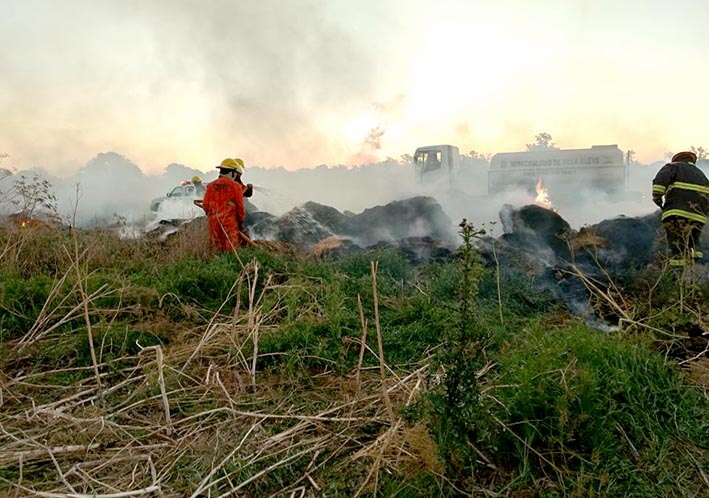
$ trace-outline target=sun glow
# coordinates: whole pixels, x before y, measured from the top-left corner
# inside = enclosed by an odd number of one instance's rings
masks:
[[[372,129],[376,128],[379,124],[378,120],[371,114],[362,114],[355,117],[347,123],[346,122],[344,133],[345,137],[351,142],[362,142],[367,136]]]

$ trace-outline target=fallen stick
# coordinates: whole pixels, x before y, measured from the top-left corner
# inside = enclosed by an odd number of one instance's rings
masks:
[[[156,360],[158,371],[158,379],[165,416],[166,428],[166,433],[170,435],[173,429],[172,425],[168,395],[167,394],[163,371],[164,367],[163,353],[160,345],[144,347],[140,352],[142,353],[153,349],[156,353]]]
[[[366,348],[367,332],[367,324],[364,316],[361,297],[358,293],[357,299],[357,303],[359,314],[362,331],[362,336],[359,356],[356,374],[356,381],[358,388],[360,384],[360,375],[363,361],[364,353]]]
[[[131,491],[103,494],[94,494],[70,493],[60,493],[44,492],[25,487],[26,486],[10,483],[19,489],[26,491],[35,496],[46,498],[125,498],[153,493],[160,491],[160,485],[152,485],[144,488]]]
[[[50,453],[55,455],[58,454],[64,454],[85,451],[87,452],[102,446],[99,444],[90,444],[88,445],[70,445],[51,448],[20,451],[15,451],[8,453],[0,453],[0,465],[8,464],[20,459],[25,463],[37,460],[51,459]]]
[[[243,232],[239,230],[239,236],[243,242],[244,241],[247,245],[254,247],[257,247],[258,245],[257,243],[253,241],[250,237]]]
[[[384,355],[379,312],[377,286],[377,272],[378,262],[370,261],[372,280],[372,285],[374,302],[375,324],[376,328],[379,353],[379,355],[381,386],[384,399],[390,419],[391,425],[395,425],[396,419],[394,413],[392,404],[386,386],[386,379]]]

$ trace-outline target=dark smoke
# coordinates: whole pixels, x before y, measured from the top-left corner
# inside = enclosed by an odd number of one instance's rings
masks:
[[[381,127],[382,126],[377,126],[369,131],[367,136],[364,141],[365,146],[373,150],[377,150],[381,149],[381,140],[386,130]]]

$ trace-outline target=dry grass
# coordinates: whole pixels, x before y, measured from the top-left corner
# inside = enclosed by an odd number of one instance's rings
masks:
[[[692,358],[686,363],[687,367],[685,370],[685,375],[690,382],[702,388],[706,399],[709,401],[709,359],[706,355],[707,351],[705,349],[703,357]],[[709,342],[706,347],[709,348]]]
[[[323,239],[316,244],[313,248],[310,253],[313,257],[317,258],[321,258],[329,253],[335,249],[340,249],[343,245],[343,239],[337,236],[331,236]]]
[[[347,488],[350,495],[376,489],[381,468],[393,471],[417,468],[439,470],[434,443],[423,427],[408,427],[394,412],[393,407],[411,403],[423,389],[426,365],[412,371],[383,376],[395,369],[382,363],[379,371],[358,370],[345,377],[328,370],[313,372],[314,389],[301,390],[298,381],[258,370],[259,338],[274,331],[268,313],[278,313],[278,302],[265,310],[263,303],[266,296],[278,296],[281,289],[260,272],[257,262],[246,263],[221,307],[202,328],[184,333],[171,347],[152,346],[143,348],[138,355],[122,357],[83,368],[23,371],[21,357],[41,349],[55,347],[60,339],[52,334],[58,326],[86,313],[89,320],[97,311],[93,303],[105,290],[83,294],[78,284],[69,292],[78,303],[72,307],[60,306],[43,310],[32,329],[15,343],[5,345],[17,361],[0,375],[0,488],[4,496],[94,497],[163,496],[295,496],[321,492],[333,486],[333,472],[342,474],[337,486]],[[59,283],[70,277],[81,281],[81,258],[77,256],[71,271],[58,278]],[[241,289],[247,289],[248,300],[227,306]],[[77,379],[70,383],[55,381],[68,374]],[[174,247],[187,247],[179,240]]]
[[[254,385],[249,371],[216,359],[199,362],[183,373],[184,351],[160,356],[160,349],[146,348],[139,356],[101,365],[103,372],[119,365],[125,374],[120,380],[105,374],[103,390],[88,380],[60,388],[42,382],[42,375],[3,377],[0,386],[2,391],[0,468],[15,470],[16,480],[3,480],[7,494],[50,496],[91,496],[158,491],[164,496],[197,496],[211,488],[212,492],[239,495],[240,491],[256,489],[275,470],[290,467],[293,478],[274,494],[286,493],[301,486],[316,489],[326,486],[318,477],[324,465],[337,461],[346,466],[348,458],[373,462],[368,478],[360,484],[360,489],[375,485],[371,477],[385,466],[391,469],[410,467],[421,461],[435,470],[441,466],[435,461],[432,441],[421,427],[407,429],[399,419],[392,428],[377,375],[366,374],[358,390],[343,386],[350,381],[325,371],[316,379],[331,401],[323,405],[323,395],[299,393],[267,376]],[[385,393],[398,401],[411,400],[422,386],[422,368],[389,385]]]
[[[583,249],[588,249],[593,250],[593,248],[606,248],[608,244],[608,241],[587,227],[583,227],[576,237],[575,236],[571,244],[574,251],[577,252]]]

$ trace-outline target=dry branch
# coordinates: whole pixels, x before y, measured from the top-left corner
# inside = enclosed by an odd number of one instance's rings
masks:
[[[48,448],[44,448],[32,450],[28,450],[7,452],[0,452],[0,466],[8,465],[20,460],[25,463],[34,461],[51,459],[50,454],[59,455],[64,455],[72,453],[86,452],[100,448],[101,444],[91,444],[89,445],[71,445]]]
[[[381,383],[384,401],[385,401],[391,424],[394,425],[396,420],[390,399],[386,387],[386,379],[384,363],[384,355],[379,313],[377,286],[377,263],[370,261],[372,280],[372,285],[374,302],[375,322],[378,343]]]
[[[45,498],[130,498],[130,497],[146,495],[160,491],[160,485],[155,485],[149,486],[145,488],[129,491],[115,493],[101,494],[66,493],[60,493],[44,492],[28,488],[14,483],[9,483],[17,488],[32,494],[34,496]]]
[[[158,371],[158,379],[164,408],[166,428],[166,432],[169,436],[172,432],[172,426],[169,401],[167,394],[163,371],[164,365],[162,347],[159,345],[142,348],[141,353],[152,350],[156,351],[156,359]]]
[[[359,388],[360,382],[360,374],[366,345],[367,335],[367,323],[365,319],[362,304],[361,297],[358,293],[357,300],[358,309],[362,331],[362,336],[357,368],[356,373],[356,381]]]

